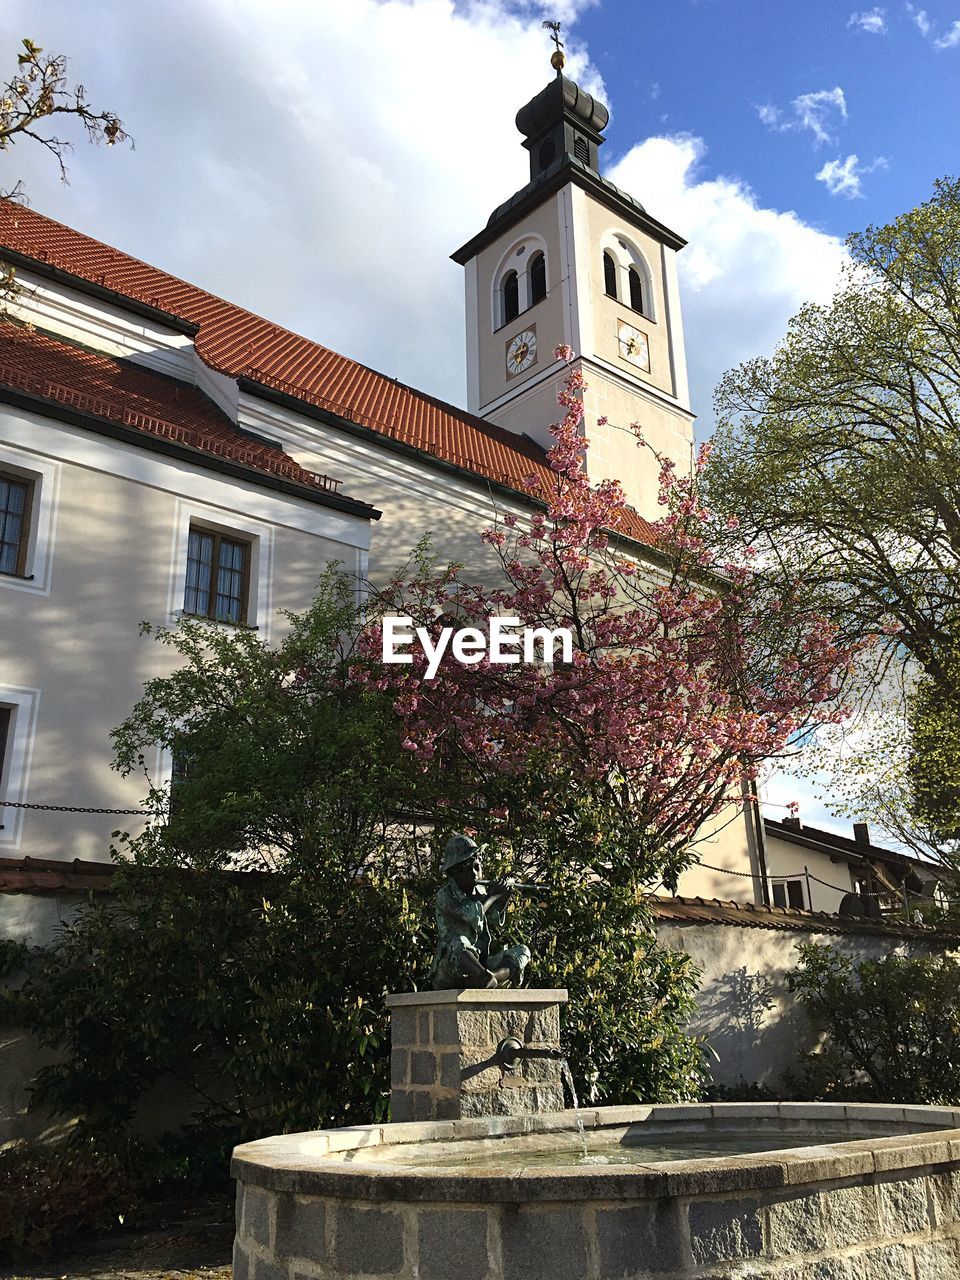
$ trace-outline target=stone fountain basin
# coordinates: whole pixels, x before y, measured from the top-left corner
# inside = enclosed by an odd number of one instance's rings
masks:
[[[629,1164],[523,1168],[524,1148],[569,1130],[571,1143],[579,1143],[575,1113],[355,1127],[281,1136],[237,1147],[231,1169],[238,1182],[234,1280],[359,1280],[374,1276],[418,1280],[640,1280],[761,1278],[785,1280],[958,1280],[960,1276],[960,1109],[872,1104],[730,1104],[593,1108],[580,1113],[589,1143],[642,1143],[686,1132],[809,1132],[814,1145],[750,1154]],[[468,1150],[516,1151],[519,1167],[508,1172],[474,1164],[461,1170],[419,1163],[426,1158],[446,1159],[459,1142]]]

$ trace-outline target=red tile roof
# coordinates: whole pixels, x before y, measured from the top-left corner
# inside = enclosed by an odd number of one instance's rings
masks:
[[[0,200],[0,243],[15,252],[198,326],[195,342],[198,355],[212,368],[230,377],[242,377],[282,392],[516,491],[525,491],[524,480],[532,474],[551,477],[543,450],[532,442],[406,386],[205,291],[15,203]],[[657,537],[650,523],[628,510],[623,533],[653,546]]]
[[[0,328],[0,385],[35,396],[187,446],[328,493],[336,493],[340,482],[306,470],[277,447],[247,438],[206,396],[188,385],[127,362],[119,361],[27,329],[6,325]]]

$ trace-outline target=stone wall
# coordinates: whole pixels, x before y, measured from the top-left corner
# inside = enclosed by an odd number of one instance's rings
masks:
[[[546,1059],[525,1060],[506,1071],[489,1064],[502,1040],[514,1036],[525,1048],[558,1050],[560,1043],[560,1005],[568,999],[565,991],[527,989],[520,991],[453,990],[392,995],[386,999],[391,1013],[391,1119],[398,1122],[561,1111],[564,1105],[559,1062]]]
[[[715,1083],[724,1086],[759,1083],[776,1089],[786,1071],[795,1071],[801,1058],[816,1045],[804,1008],[788,990],[787,978],[799,965],[799,944],[806,942],[827,944],[858,962],[894,953],[919,954],[944,950],[943,943],[926,941],[921,933],[911,939],[854,933],[819,933],[808,927],[768,928],[736,924],[680,924],[661,922],[657,927],[658,940],[665,946],[686,951],[702,971],[697,998],[698,1011],[689,1024],[690,1033],[705,1036],[718,1057],[709,1059]]]
[[[355,1280],[372,1276],[402,1280],[805,1280],[959,1280],[960,1261],[960,1132],[956,1129],[726,1160],[683,1160],[667,1166],[543,1169],[512,1176],[477,1168],[469,1170],[377,1166],[376,1152],[356,1149],[449,1136],[450,1124],[330,1131],[334,1145],[326,1160],[313,1149],[297,1158],[297,1135],[238,1148],[234,1169],[239,1181],[233,1280]],[[328,1157],[354,1143],[349,1163],[337,1164]],[[611,1117],[612,1108],[586,1114],[587,1126]]]

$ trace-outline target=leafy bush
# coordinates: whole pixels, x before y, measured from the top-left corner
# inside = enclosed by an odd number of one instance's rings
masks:
[[[894,954],[857,963],[826,945],[807,943],[800,946],[801,964],[790,979],[791,989],[797,994],[824,1040],[806,1062],[803,1081],[808,1097],[848,1098],[903,1103],[960,1103],[960,963],[946,955],[907,957]]]
[[[115,1160],[60,1148],[28,1149],[13,1147],[0,1150],[0,1262],[15,1262],[45,1256],[76,1236],[98,1233],[122,1223],[136,1204],[137,1195],[129,1176]]]

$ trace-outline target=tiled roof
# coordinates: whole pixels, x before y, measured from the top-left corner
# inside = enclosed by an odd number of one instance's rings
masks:
[[[2,857],[0,861],[0,892],[37,894],[65,892],[109,891],[115,870],[114,864],[75,859],[71,861],[50,860],[30,857],[18,858]]]
[[[931,926],[909,924],[893,919],[875,920],[788,908],[759,906],[751,903],[698,898],[652,896],[648,901],[654,915],[662,921],[689,924],[733,925],[815,933],[849,933],[937,940],[949,939],[956,943],[960,938],[960,930],[949,931]]]
[[[417,391],[205,291],[15,203],[0,200],[0,244],[17,253],[197,326],[195,345],[199,357],[212,368],[228,376],[248,378],[417,449],[485,479],[523,493],[528,476],[552,477],[543,450],[535,443]],[[629,510],[622,531],[637,540],[653,546],[657,538],[651,524]]]
[[[306,470],[277,447],[248,438],[205,395],[190,386],[135,365],[105,356],[28,329],[5,325],[0,328],[0,385],[61,404],[100,419],[112,421],[240,464],[327,493],[337,493],[339,482]]]
[[[919,939],[958,941],[960,932],[890,920],[882,921],[841,917],[837,915],[802,911],[790,908],[763,907],[748,903],[698,898],[650,896],[648,903],[654,916],[665,923],[727,925],[805,932],[909,937]],[[109,892],[115,864],[80,860],[62,861],[25,857],[21,859],[0,858],[0,892],[38,894],[77,891]],[[270,878],[270,872],[229,872],[239,879]]]

